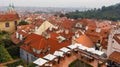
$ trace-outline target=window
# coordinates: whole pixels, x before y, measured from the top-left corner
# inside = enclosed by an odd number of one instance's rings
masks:
[[[14,25],[17,25],[17,21],[14,21]]]
[[[107,34],[107,32],[104,32],[104,34]]]
[[[91,30],[91,32],[94,32],[94,30]]]
[[[36,60],[34,56],[31,56],[31,60],[34,61]]]
[[[9,23],[7,22],[5,25],[5,27],[9,27]]]
[[[39,54],[42,52],[42,49],[38,50],[36,50],[36,53]]]
[[[114,43],[114,41],[111,42]]]

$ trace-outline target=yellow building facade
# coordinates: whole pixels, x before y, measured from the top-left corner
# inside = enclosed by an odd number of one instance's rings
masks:
[[[19,24],[20,20],[18,14],[1,14],[0,17],[0,31],[5,31],[11,33],[15,31],[16,29],[17,31],[17,25]]]

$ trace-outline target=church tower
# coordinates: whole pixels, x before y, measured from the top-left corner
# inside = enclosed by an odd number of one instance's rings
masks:
[[[8,13],[16,13],[14,9],[14,5],[13,4],[9,4],[8,11]]]

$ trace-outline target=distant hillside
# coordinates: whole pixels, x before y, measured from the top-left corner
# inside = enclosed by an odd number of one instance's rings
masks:
[[[118,4],[106,7],[104,6],[100,9],[95,9],[84,11],[80,11],[76,10],[75,12],[70,12],[65,15],[66,16],[69,18],[74,18],[75,19],[80,18],[84,18],[97,19],[103,19],[115,21],[120,20],[120,3]]]

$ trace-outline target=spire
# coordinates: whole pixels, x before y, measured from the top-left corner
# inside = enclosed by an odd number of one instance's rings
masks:
[[[15,13],[14,7],[13,3],[11,4],[9,4],[8,11],[9,9],[9,13]]]

